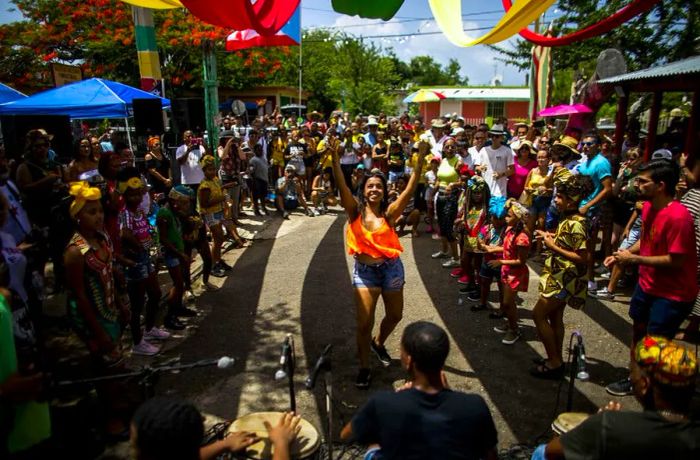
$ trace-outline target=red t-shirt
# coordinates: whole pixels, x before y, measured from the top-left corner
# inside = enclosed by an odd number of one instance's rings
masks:
[[[644,203],[642,210],[642,228],[640,240],[640,256],[656,256],[670,254],[684,254],[683,265],[679,270],[668,267],[655,267],[644,265],[639,265],[639,284],[642,290],[647,294],[675,301],[686,302],[694,301],[698,292],[698,287],[696,275],[697,267],[697,254],[695,248],[694,222],[687,208],[678,201],[674,201],[659,211],[653,210],[650,202]]]

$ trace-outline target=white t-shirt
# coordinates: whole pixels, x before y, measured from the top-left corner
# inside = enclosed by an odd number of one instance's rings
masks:
[[[508,166],[514,165],[514,156],[512,150],[505,145],[501,145],[498,149],[494,149],[490,146],[483,147],[479,153],[479,160],[478,164],[482,166],[486,166],[486,171],[482,172],[482,176],[491,190],[491,196],[507,196],[507,177],[504,175],[495,180],[492,173],[497,172],[502,173],[506,172]]]
[[[205,154],[205,149],[201,146],[190,151],[186,161],[184,163],[180,163],[181,179],[181,183],[184,185],[188,185],[199,184],[204,179],[204,175],[199,163],[201,159]],[[187,151],[187,146],[183,144],[176,150],[176,157],[178,160],[189,153]]]
[[[461,161],[462,159],[462,164],[466,165],[473,171],[479,160],[479,151],[473,146],[467,149],[467,155],[464,156],[460,155]]]

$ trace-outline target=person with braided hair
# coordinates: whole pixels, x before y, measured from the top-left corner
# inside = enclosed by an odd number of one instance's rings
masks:
[[[505,220],[507,226],[503,238],[503,254],[501,259],[494,259],[487,263],[490,268],[501,268],[501,283],[503,287],[503,295],[501,303],[501,310],[506,318],[502,325],[494,327],[494,331],[505,335],[501,341],[504,345],[513,345],[520,337],[518,322],[518,313],[516,304],[517,292],[522,291],[527,291],[529,280],[529,271],[526,262],[530,247],[530,238],[527,232],[526,225],[529,217],[529,213],[526,207],[514,199],[507,199],[506,204],[507,212]]]
[[[588,250],[587,243],[586,218],[578,213],[580,201],[592,191],[592,183],[587,176],[571,174],[566,168],[561,168],[554,174],[554,184],[557,191],[554,199],[560,218],[555,235],[539,229],[535,234],[549,254],[545,262],[539,285],[540,297],[533,310],[533,317],[538,333],[547,353],[547,359],[536,359],[537,366],[530,371],[534,377],[546,379],[560,379],[564,374],[562,351],[564,336],[564,326],[563,319],[564,307],[568,304],[574,308],[580,308],[585,304],[587,289],[587,264]]]

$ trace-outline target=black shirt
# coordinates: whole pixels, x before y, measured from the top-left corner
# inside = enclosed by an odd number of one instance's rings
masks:
[[[467,394],[444,389],[435,395],[413,389],[396,392],[381,392],[373,395],[352,420],[352,430],[355,440],[365,444],[378,443],[381,447],[381,459],[426,460],[476,459],[484,457],[487,451],[495,447],[497,443],[497,433],[489,410],[481,395]]]
[[[604,411],[590,417],[573,430],[562,435],[560,439],[566,460],[601,459],[629,460],[650,459],[692,459],[696,460],[700,458],[700,421],[672,422],[654,412]]]

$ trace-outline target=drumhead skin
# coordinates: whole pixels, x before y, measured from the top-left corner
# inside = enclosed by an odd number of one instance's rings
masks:
[[[243,431],[254,432],[261,440],[248,447],[245,454],[248,458],[260,460],[272,459],[273,447],[269,439],[264,423],[266,421],[275,426],[284,414],[283,412],[256,412],[244,416],[234,421],[230,426],[228,430],[230,432]],[[317,451],[320,446],[320,439],[319,434],[315,427],[306,420],[302,418],[300,422],[301,429],[296,439],[290,446],[290,451],[292,458],[301,459],[307,458]]]
[[[570,412],[566,412],[559,415],[556,420],[552,423],[551,427],[554,432],[559,435],[563,434],[573,429],[580,424],[591,415],[586,413]]]

